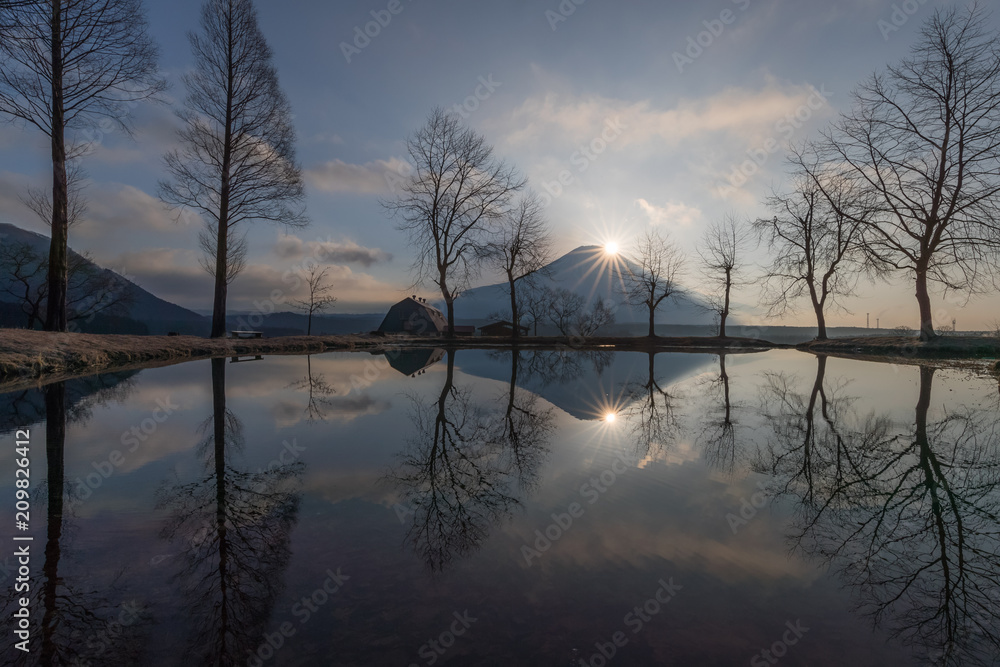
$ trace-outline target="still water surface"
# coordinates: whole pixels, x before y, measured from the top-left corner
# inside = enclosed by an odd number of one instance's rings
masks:
[[[1000,654],[1000,420],[996,379],[973,371],[871,363],[778,351],[756,354],[532,353],[414,350],[385,357],[359,353],[270,358],[242,363],[222,359],[72,381],[0,396],[0,496],[8,498],[0,570],[5,595],[4,664],[118,665],[996,665]],[[30,603],[30,654],[15,650],[11,615],[19,608],[14,551],[14,431],[25,428],[31,431],[31,514]]]

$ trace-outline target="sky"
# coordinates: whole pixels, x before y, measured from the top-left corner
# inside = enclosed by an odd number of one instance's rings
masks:
[[[706,225],[731,212],[748,220],[766,214],[763,197],[786,186],[785,148],[811,138],[850,104],[852,87],[876,70],[905,56],[939,1],[715,0],[706,4],[657,0],[554,0],[487,2],[467,0],[257,0],[260,23],[293,111],[311,226],[294,231],[259,223],[250,230],[248,267],[230,288],[230,310],[287,309],[288,275],[318,253],[328,262],[339,300],[333,313],[377,312],[412,291],[410,243],[381,205],[406,169],[405,140],[437,105],[455,111],[525,175],[545,202],[557,256],[581,245],[618,242],[626,255],[650,225],[669,233],[691,257],[688,281],[695,290],[701,281],[694,251]],[[185,94],[180,76],[193,64],[186,33],[198,26],[198,0],[146,0],[151,33],[160,46],[160,68],[171,86],[162,104],[146,104],[131,110],[132,138],[114,128],[97,128],[95,147],[81,160],[89,178],[87,219],[71,231],[70,244],[161,297],[199,311],[211,308],[212,280],[199,266],[198,221],[192,214],[169,210],[157,200],[157,182],[165,177],[162,155],[175,145],[179,122],[174,114]],[[0,220],[42,232],[46,229],[18,200],[26,187],[47,187],[50,169],[45,138],[34,128],[0,124]],[[875,326],[917,325],[912,286],[902,277],[893,284],[863,285],[861,296],[845,302],[851,313],[832,313],[830,325]],[[935,302],[937,324],[955,319],[960,329],[983,328],[1000,313],[999,298],[938,298]],[[808,307],[779,321],[763,319],[752,281],[739,295],[742,321],[810,325]],[[766,247],[751,254],[757,264],[766,261]],[[499,277],[483,274],[477,284],[497,283]]]

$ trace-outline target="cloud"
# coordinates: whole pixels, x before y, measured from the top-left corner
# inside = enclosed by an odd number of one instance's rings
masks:
[[[82,194],[87,203],[87,210],[79,224],[73,227],[72,237],[99,240],[111,239],[125,231],[138,231],[172,233],[185,229],[185,225],[197,217],[192,214],[183,216],[179,225],[176,213],[172,212],[157,198],[133,186],[116,183],[99,184],[87,179]],[[47,233],[48,227],[28,208],[20,200],[31,187],[46,192],[50,186],[48,180],[42,177],[32,177],[3,171],[0,175],[0,221],[9,222],[36,231]]]
[[[295,260],[303,259],[308,256],[320,261],[336,263],[359,264],[367,268],[377,263],[390,261],[393,255],[377,248],[368,248],[351,241],[339,242],[318,240],[306,242],[294,235],[282,235],[275,244],[273,251],[280,259]]]
[[[179,231],[187,231],[187,225],[198,217],[192,214],[182,216],[178,221],[178,214],[172,211],[157,198],[133,186],[113,183],[96,187],[88,187],[84,194],[88,201],[87,212],[78,229],[80,235],[90,238],[106,238],[125,231],[135,231],[139,230],[164,233],[175,233]]]
[[[198,265],[200,251],[169,248],[156,248],[138,251],[127,252],[117,257],[111,266],[156,296],[190,309],[206,309],[212,306],[212,277]],[[304,278],[290,268],[284,269],[267,264],[249,264],[229,287],[228,307],[232,311],[247,311],[273,308],[275,312],[292,310],[290,300],[307,296]],[[338,299],[337,308],[338,312],[350,312],[353,307],[363,307],[367,313],[373,304],[387,304],[395,301],[398,290],[365,273],[356,273],[344,265],[330,264],[327,277]]]
[[[549,92],[527,99],[510,117],[507,140],[511,145],[527,145],[538,144],[548,147],[553,143],[586,144],[599,137],[609,120],[618,122],[624,128],[620,137],[610,144],[617,149],[656,142],[673,146],[711,134],[723,134],[751,141],[772,134],[778,121],[804,104],[815,91],[810,85],[782,85],[769,77],[760,90],[737,87],[728,87],[708,97],[679,100],[672,108],[658,108],[649,100],[631,101],[596,96],[580,97]]]
[[[404,160],[394,157],[387,160],[376,160],[363,165],[347,163],[339,159],[327,162],[323,164],[306,170],[304,176],[307,183],[318,190],[329,193],[374,194],[381,194],[390,192],[389,183],[392,177],[398,178],[408,173],[411,168]]]
[[[700,209],[692,207],[680,202],[669,201],[663,207],[652,204],[645,199],[641,198],[636,200],[636,204],[646,215],[652,225],[690,226],[702,218],[702,213]]]

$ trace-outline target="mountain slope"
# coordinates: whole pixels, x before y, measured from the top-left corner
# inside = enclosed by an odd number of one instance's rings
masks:
[[[624,275],[638,270],[635,264],[620,255],[608,256],[600,246],[582,246],[551,262],[540,278],[540,284],[554,289],[563,288],[584,296],[590,305],[598,296],[617,306],[616,316],[619,323],[647,321],[649,315],[626,304],[623,297]],[[463,319],[486,319],[493,312],[509,313],[509,298],[506,282],[468,290],[456,303],[456,317]],[[656,322],[660,324],[711,324],[713,315],[702,308],[705,304],[699,296],[687,289],[682,299],[666,301],[657,311]]]
[[[148,328],[150,334],[162,334],[172,330],[180,333],[204,335],[208,332],[208,322],[205,317],[155,296],[127,279],[107,269],[101,268],[90,262],[91,265],[110,275],[112,280],[123,288],[130,289],[134,298],[123,316],[145,324]],[[40,257],[48,257],[50,240],[48,237],[5,223],[0,223],[0,244],[25,243]],[[0,290],[8,284],[10,279],[4,267],[0,267]],[[15,298],[5,293],[0,293],[0,301],[11,303]]]

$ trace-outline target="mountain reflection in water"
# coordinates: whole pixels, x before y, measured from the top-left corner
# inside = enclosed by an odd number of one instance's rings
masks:
[[[584,664],[619,630],[627,640],[614,655],[623,665],[745,664],[781,638],[789,621],[810,629],[783,657],[783,664],[996,665],[1000,651],[1000,414],[994,378],[932,366],[891,366],[784,352],[708,355],[520,350],[516,352],[423,349],[385,358],[353,353],[271,358],[235,365],[224,359],[56,383],[0,397],[0,429],[32,431],[31,654],[5,649],[3,665],[198,665],[429,664],[480,665]],[[675,599],[636,633],[622,620],[656,591],[660,578],[681,585]],[[574,504],[581,509],[533,560],[522,555]],[[477,619],[441,653],[428,647],[455,623],[456,616]],[[8,636],[13,637],[14,568],[0,557],[8,590],[3,600]],[[181,407],[147,430],[131,430],[172,400]],[[14,497],[12,457],[0,462],[7,497]],[[631,462],[612,479],[600,477],[614,461]],[[343,586],[323,588],[333,572]]]

